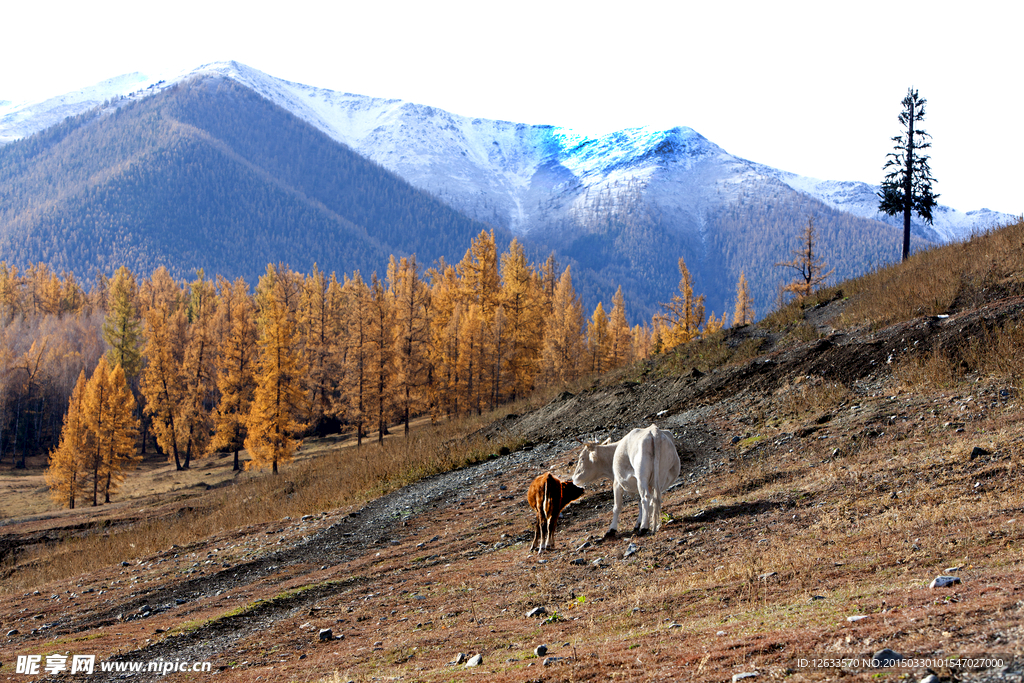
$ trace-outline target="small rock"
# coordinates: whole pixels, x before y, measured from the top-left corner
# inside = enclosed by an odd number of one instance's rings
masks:
[[[903,656],[888,648],[884,648],[874,653],[872,657],[872,667],[888,667],[895,666],[904,659]]]
[[[742,439],[738,436],[733,436],[731,442],[733,445],[738,444]]]
[[[128,567],[132,565],[127,561],[122,561],[121,564],[122,567]]]
[[[543,660],[543,666],[547,667],[562,661],[567,658],[561,657],[548,657]]]
[[[546,610],[543,606],[534,608],[525,614],[526,618],[531,618],[547,614]]]
[[[543,657],[548,651],[547,645],[542,644],[535,647],[534,654],[538,657]]]
[[[766,583],[770,579],[778,576],[777,572],[772,571],[759,575],[758,579]]]
[[[744,673],[733,674],[732,679],[733,683],[746,679],[757,677],[760,675],[756,672],[746,672]]]
[[[850,622],[855,622],[868,618],[868,616],[866,615],[855,615],[847,617],[847,621]]]
[[[140,606],[140,608],[136,611],[140,614],[144,614],[148,613],[152,611],[150,606],[147,604]]]
[[[450,663],[450,665],[460,665],[466,661],[466,655],[460,651],[453,659]]]
[[[919,681],[919,683],[939,683],[940,680],[937,675],[933,674],[929,674],[924,678]]]
[[[321,642],[328,642],[334,640],[333,631],[329,628],[324,628],[319,630],[318,635],[318,640]]]
[[[929,585],[930,588],[944,588],[952,585],[961,583],[961,577],[940,575],[935,578]]]
[[[593,545],[590,540],[586,541],[576,549],[577,551],[578,552],[593,547]]]
[[[18,629],[10,629],[6,634],[7,637],[12,637],[18,635],[20,633]]]
[[[483,659],[482,654],[477,654],[472,657],[466,662],[465,667],[468,668],[479,666],[483,663]]]
[[[573,565],[581,566],[587,564],[587,560],[584,558],[576,558],[572,560],[571,559],[570,564]]]
[[[978,457],[991,454],[991,452],[983,448],[975,446],[972,450],[969,457],[972,460]]]
[[[721,637],[725,636],[726,634],[727,636],[726,631],[722,630],[719,630],[716,634],[716,636]]]
[[[821,600],[825,600],[826,598],[825,596],[817,595],[812,595],[809,600],[809,602],[813,602]]]
[[[634,543],[630,543],[623,555],[623,559],[628,558],[639,551],[639,547]]]

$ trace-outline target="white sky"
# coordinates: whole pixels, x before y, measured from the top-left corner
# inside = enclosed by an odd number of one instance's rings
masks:
[[[268,3],[179,0],[173,3],[42,0],[0,1],[0,100],[35,100],[71,91],[135,70],[151,75],[234,59],[277,77],[330,89],[429,104],[461,115],[571,127],[593,135],[633,126],[689,126],[733,154],[791,172],[824,179],[880,181],[903,96],[912,85],[928,100],[925,128],[932,136],[931,165],[941,203],[966,211],[985,207],[1018,215],[1024,212],[1024,134],[1016,125],[1024,106],[1020,38],[1024,3],[978,0],[971,3],[870,0],[851,2],[634,0],[630,3],[595,0],[520,0],[498,3],[475,0],[356,0]]]

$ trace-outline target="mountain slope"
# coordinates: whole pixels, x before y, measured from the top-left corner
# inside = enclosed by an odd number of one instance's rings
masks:
[[[226,79],[199,79],[176,85],[152,97],[120,107],[108,114],[96,109],[19,143],[0,148],[0,181],[4,193],[0,219],[0,247],[5,259],[22,264],[40,260],[90,277],[96,267],[107,272],[123,263],[144,274],[161,264],[185,278],[198,268],[232,277],[243,275],[253,283],[269,262],[282,261],[307,272],[315,261],[327,271],[382,270],[388,255],[415,252],[425,260],[461,255],[471,239],[485,228],[332,140],[246,88]]]

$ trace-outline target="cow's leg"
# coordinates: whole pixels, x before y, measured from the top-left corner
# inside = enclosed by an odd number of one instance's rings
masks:
[[[532,552],[535,550],[540,551],[540,544],[542,537],[541,517],[539,512],[535,520],[534,529],[534,536],[530,551]]]
[[[623,505],[624,491],[621,485],[613,484],[613,495],[614,499],[612,520],[609,528],[605,535],[605,539],[612,539],[616,538],[619,519]]]
[[[639,487],[640,500],[639,507],[639,515],[634,532],[637,535],[642,536],[652,533],[656,530],[660,506],[656,489],[644,487]]]
[[[660,527],[661,523],[661,517],[662,497],[661,493],[658,489],[654,489],[652,493],[652,521],[650,525],[650,529],[652,533],[657,531]]]
[[[547,549],[551,550],[554,549],[554,535],[557,527],[558,513],[552,510],[553,514],[549,516],[548,524],[547,545]]]

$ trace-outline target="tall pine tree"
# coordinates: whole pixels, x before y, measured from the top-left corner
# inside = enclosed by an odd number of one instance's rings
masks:
[[[932,210],[937,204],[938,194],[933,194],[931,184],[936,181],[931,175],[928,155],[921,151],[931,147],[928,133],[915,125],[924,120],[927,100],[919,96],[917,89],[909,88],[906,96],[901,103],[903,108],[897,119],[904,130],[891,140],[896,143],[893,151],[889,153],[883,170],[887,170],[878,195],[880,199],[879,210],[891,216],[903,215],[903,227],[902,260],[909,258],[910,246],[911,213],[916,213],[930,224],[932,223]]]

